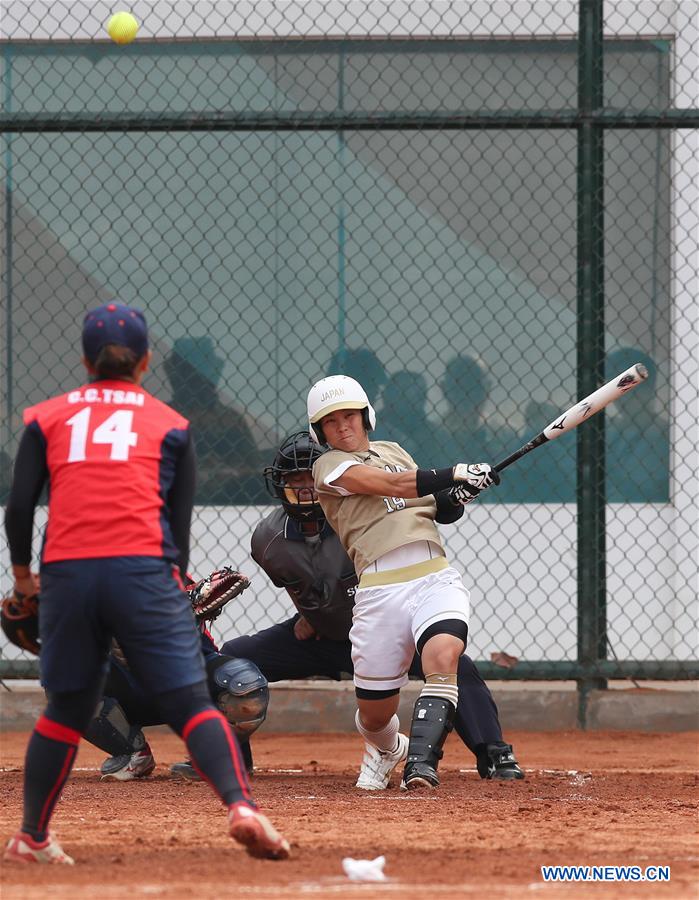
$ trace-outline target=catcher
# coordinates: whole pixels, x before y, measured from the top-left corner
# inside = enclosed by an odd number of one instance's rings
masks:
[[[206,626],[218,617],[226,603],[241,594],[250,584],[249,579],[231,567],[224,567],[198,582],[190,581],[187,591],[200,633],[209,690],[214,703],[231,725],[239,740],[248,772],[253,771],[248,738],[265,720],[269,699],[268,682],[253,663],[219,653]],[[101,768],[102,780],[127,781],[150,775],[155,767],[155,758],[142,730],[143,726],[164,724],[156,705],[139,684],[119,647],[115,644],[110,655],[110,665],[102,698],[84,736],[90,742],[110,755]],[[16,646],[38,655],[40,651],[38,619],[39,611],[38,596],[15,595],[3,600],[0,612],[0,625],[7,638]],[[188,761],[172,768],[177,772],[179,767],[190,777],[198,777],[194,766]]]

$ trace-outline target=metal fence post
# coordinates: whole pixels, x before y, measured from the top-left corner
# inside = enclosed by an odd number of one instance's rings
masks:
[[[603,128],[587,117],[603,108],[603,0],[581,0],[579,11],[578,79],[578,105],[582,121],[578,128],[577,203],[578,207],[577,264],[577,396],[586,396],[604,380],[604,203]],[[606,612],[605,452],[604,413],[577,430],[577,476],[578,662],[582,665],[593,665],[606,656]],[[585,727],[587,699],[590,689],[606,687],[606,679],[585,675],[578,680],[580,727]]]
[[[4,288],[6,307],[3,325],[6,330],[6,343],[4,387],[5,401],[3,407],[5,422],[2,438],[9,445],[12,436],[14,403],[13,394],[13,320],[13,245],[14,239],[13,204],[12,145],[13,135],[9,131],[5,136],[5,148],[4,183],[5,201],[4,214],[5,218],[4,275]],[[12,110],[12,46],[8,44],[4,49],[5,83],[4,107],[8,112]]]

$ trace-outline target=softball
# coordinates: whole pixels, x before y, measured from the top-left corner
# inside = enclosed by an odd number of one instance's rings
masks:
[[[136,19],[131,13],[122,11],[114,14],[110,19],[107,26],[107,32],[116,44],[128,44],[132,42],[135,37],[139,27]]]

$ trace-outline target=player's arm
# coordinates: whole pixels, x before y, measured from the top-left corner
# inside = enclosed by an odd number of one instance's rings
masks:
[[[32,422],[25,430],[21,438],[15,461],[13,481],[5,513],[5,526],[16,589],[20,593],[29,595],[35,593],[37,589],[36,577],[30,571],[32,551],[32,540],[35,509],[48,477],[45,440],[37,424]]]
[[[302,612],[298,610],[296,598],[290,586],[286,585],[277,575],[274,569],[275,558],[273,549],[278,539],[284,541],[283,532],[277,534],[270,542],[268,533],[264,527],[264,523],[260,523],[253,532],[251,543],[251,555],[253,559],[265,572],[276,587],[285,588],[287,594],[297,610],[298,618],[294,625],[294,634],[297,640],[307,640],[318,635],[315,630],[306,619]],[[323,598],[321,589],[317,584],[312,587],[312,592],[317,598],[318,605],[321,605]]]
[[[170,512],[170,524],[175,544],[179,552],[178,564],[182,576],[185,580],[189,561],[190,543],[190,533],[196,483],[196,459],[193,440],[189,428],[186,433],[186,440],[176,466],[175,475],[168,497],[168,504]]]
[[[462,517],[464,513],[464,504],[454,497],[456,488],[439,492],[435,495],[437,509],[435,519],[438,524],[452,524]]]
[[[275,557],[272,548],[278,538],[283,535],[283,531],[276,535],[270,540],[269,534],[265,527],[265,519],[256,526],[253,532],[251,539],[251,556],[254,561],[267,575],[275,586],[279,588],[285,588],[284,582],[279,576],[275,568]]]
[[[416,479],[416,470],[401,472],[392,472],[359,463],[349,466],[338,478],[332,480],[332,486],[342,488],[349,493],[382,496],[393,496],[407,498],[414,498],[420,496],[417,492]]]
[[[419,469],[400,472],[393,472],[358,463],[351,465],[329,483],[334,487],[339,487],[351,494],[360,494],[380,496],[396,496],[408,499],[434,494],[436,497],[440,492],[453,488],[466,490],[471,496],[476,495],[489,486],[499,483],[499,475],[487,464],[466,465],[461,463],[451,467],[440,469]]]

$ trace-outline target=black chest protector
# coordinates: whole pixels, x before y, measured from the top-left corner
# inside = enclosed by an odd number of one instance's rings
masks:
[[[252,556],[264,570],[276,586],[286,588],[297,609],[320,635],[331,640],[347,641],[351,625],[355,591],[358,580],[351,562],[333,531],[326,526],[319,536],[304,538],[293,521],[288,518],[283,509],[278,509],[259,523],[252,536]]]

